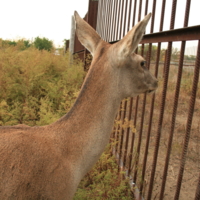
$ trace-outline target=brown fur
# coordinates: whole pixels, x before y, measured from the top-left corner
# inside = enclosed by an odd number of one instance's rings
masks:
[[[54,123],[47,126],[39,127],[31,127],[24,125],[19,125],[11,127],[0,127],[0,199],[5,200],[45,199],[64,200],[68,200],[72,199],[75,192],[80,181],[95,163],[99,158],[108,142],[118,107],[122,99],[129,96],[135,96],[139,94],[151,91],[157,89],[157,81],[146,68],[141,66],[141,63],[144,59],[140,56],[133,53],[141,39],[150,16],[146,16],[143,21],[139,23],[118,43],[111,45],[102,40],[98,34],[75,12],[77,34],[82,44],[86,46],[93,56],[93,60],[91,66],[81,90],[80,94],[70,112]]]

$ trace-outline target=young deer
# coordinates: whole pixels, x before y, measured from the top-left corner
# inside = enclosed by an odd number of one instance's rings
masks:
[[[135,50],[142,37],[151,14],[148,15],[140,22],[120,41],[112,45],[103,41],[97,33],[75,12],[76,30],[77,35],[81,43],[90,51],[93,56],[93,60],[89,71],[81,89],[79,96],[70,111],[60,119],[54,123],[47,126],[37,127],[32,127],[21,125],[0,128],[0,199],[5,200],[35,200],[43,199],[66,200],[72,199],[79,183],[83,177],[91,168],[99,158],[108,142],[118,108],[122,99],[126,97],[133,97],[139,94],[154,91],[157,87],[157,79],[153,77],[145,66],[145,61],[141,56],[134,53]]]

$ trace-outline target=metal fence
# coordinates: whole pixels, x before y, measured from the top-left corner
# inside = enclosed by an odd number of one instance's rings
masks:
[[[177,200],[200,199],[200,92],[199,88],[200,58],[200,19],[196,10],[198,6],[198,0],[157,0],[103,0],[95,1],[89,0],[89,6],[88,15],[94,17],[86,19],[96,30],[103,39],[108,42],[113,43],[119,40],[139,21],[148,13],[152,11],[152,18],[144,36],[136,52],[145,57],[147,61],[149,69],[159,80],[159,87],[157,92],[152,95],[141,95],[136,98],[131,98],[123,100],[117,117],[112,136],[117,142],[113,148],[113,152],[117,157],[120,166],[130,178],[135,190],[136,199],[164,199],[169,200],[173,199]],[[75,52],[86,52],[83,46],[77,50],[75,44]]]

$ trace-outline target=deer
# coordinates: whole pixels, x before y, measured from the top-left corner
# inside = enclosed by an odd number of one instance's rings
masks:
[[[84,21],[75,10],[74,17],[76,24],[76,33],[80,41],[89,51],[93,57],[90,68],[81,87],[78,97],[68,113],[53,123],[45,126],[35,126],[31,127],[26,125],[4,126],[0,126],[0,199],[5,200],[48,200],[72,200],[74,195],[81,180],[84,176],[98,160],[109,141],[116,115],[121,102],[124,98],[136,96],[143,93],[153,93],[158,87],[158,79],[152,75],[146,66],[146,60],[141,56],[136,54],[135,51],[144,34],[148,22],[151,16],[151,13],[145,16],[143,20],[139,22],[119,41],[113,44],[104,41],[94,29],[85,21]]]

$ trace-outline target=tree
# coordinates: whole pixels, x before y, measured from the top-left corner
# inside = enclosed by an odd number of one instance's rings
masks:
[[[53,42],[52,41],[47,39],[48,38],[42,37],[44,38],[36,37],[34,41],[34,45],[37,49],[42,50],[44,50],[51,51],[53,47]]]

